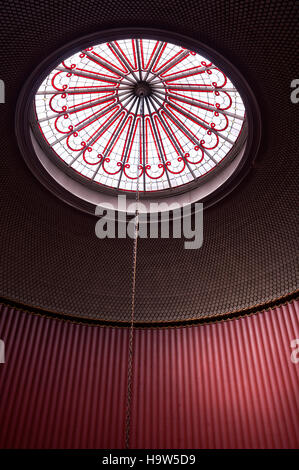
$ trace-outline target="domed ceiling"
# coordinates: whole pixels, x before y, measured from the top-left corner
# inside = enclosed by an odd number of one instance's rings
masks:
[[[130,321],[132,289],[132,263],[133,239],[98,239],[95,235],[95,217],[72,207],[72,200],[57,197],[35,178],[22,157],[15,134],[15,111],[19,95],[26,80],[45,58],[68,43],[86,35],[114,28],[155,28],[185,35],[212,48],[229,61],[247,81],[261,110],[262,130],[259,152],[242,182],[236,187],[218,194],[218,202],[204,211],[204,242],[199,250],[185,250],[183,239],[139,239],[138,244],[135,309],[135,320],[143,325],[191,321],[241,314],[255,308],[264,306],[292,296],[298,287],[295,222],[298,166],[296,105],[290,101],[291,85],[295,72],[290,66],[295,55],[296,45],[293,35],[298,19],[298,10],[294,1],[258,2],[214,1],[206,2],[190,1],[187,6],[178,0],[143,2],[109,0],[65,3],[25,1],[13,1],[8,3],[1,17],[1,77],[6,87],[5,104],[1,104],[0,124],[1,128],[1,255],[0,292],[3,300],[16,302],[29,309],[93,321],[126,323]]]

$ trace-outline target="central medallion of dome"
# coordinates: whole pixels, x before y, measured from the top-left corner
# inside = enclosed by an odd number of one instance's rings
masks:
[[[136,96],[141,97],[146,97],[150,96],[153,90],[149,82],[143,81],[139,81],[135,86],[134,91]]]

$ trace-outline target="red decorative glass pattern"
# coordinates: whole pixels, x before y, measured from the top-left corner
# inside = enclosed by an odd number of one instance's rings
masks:
[[[49,74],[38,89],[35,98],[35,113],[39,129],[47,144],[57,156],[75,173],[102,186],[121,190],[136,191],[137,183],[141,192],[164,190],[181,186],[196,180],[212,171],[227,157],[244,127],[245,109],[241,96],[227,76],[214,64],[199,54],[168,42],[139,38],[122,40],[99,44],[81,51],[66,59]]]

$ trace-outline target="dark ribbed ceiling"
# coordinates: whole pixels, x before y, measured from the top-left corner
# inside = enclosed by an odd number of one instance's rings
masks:
[[[297,182],[296,105],[290,102],[290,84],[296,73],[294,66],[296,49],[295,30],[298,20],[298,3],[294,1],[181,1],[157,1],[143,2],[112,0],[78,2],[68,1],[28,1],[6,1],[2,6],[0,23],[1,55],[1,76],[6,86],[6,104],[0,104],[1,150],[1,254],[0,293],[4,297],[27,305],[70,315],[114,321],[127,321],[130,317],[132,274],[132,239],[98,240],[94,233],[95,219],[65,204],[45,189],[32,175],[23,160],[17,145],[14,132],[14,112],[18,96],[26,79],[42,60],[64,44],[86,34],[113,27],[142,26],[161,28],[186,34],[211,46],[232,62],[245,77],[255,94],[262,113],[263,132],[259,155],[253,168],[241,185],[224,200],[204,213],[204,244],[200,250],[183,250],[183,240],[140,239],[138,249],[136,299],[136,320],[142,322],[177,321],[238,311],[273,301],[295,291],[298,286],[295,221]]]

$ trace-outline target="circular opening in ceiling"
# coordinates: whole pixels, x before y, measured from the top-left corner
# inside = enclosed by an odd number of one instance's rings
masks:
[[[17,119],[17,133],[26,161],[39,179],[58,195],[77,207],[94,212],[94,205],[111,203],[120,193],[134,197],[137,189],[144,201],[169,197],[183,205],[197,201],[214,202],[232,189],[240,180],[247,161],[254,157],[253,145],[253,117],[257,110],[249,87],[231,64],[205,46],[176,34],[149,30],[104,32],[76,42],[59,51],[40,66],[29,80],[20,98],[17,115],[22,116],[23,132]]]

